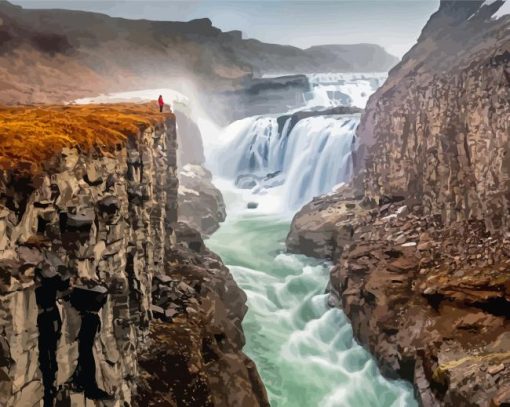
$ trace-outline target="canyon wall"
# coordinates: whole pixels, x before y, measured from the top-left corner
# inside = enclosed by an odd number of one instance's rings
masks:
[[[43,162],[32,162],[32,172],[24,171],[19,157],[33,156],[37,151],[14,150],[12,138],[4,137],[1,143],[2,156],[12,160],[2,161],[0,233],[0,368],[1,376],[0,399],[5,406],[67,405],[152,405],[156,400],[157,386],[142,400],[139,395],[145,383],[156,377],[161,369],[171,374],[164,397],[167,406],[182,405],[186,398],[179,393],[183,381],[198,383],[193,378],[200,376],[199,387],[188,388],[191,395],[199,393],[204,405],[236,405],[235,397],[255,405],[267,405],[265,391],[254,365],[242,352],[244,341],[241,327],[246,298],[219,259],[204,248],[199,233],[177,222],[177,141],[175,117],[169,112],[147,121],[145,107],[133,107],[129,117],[135,125],[117,133],[119,139],[111,145],[93,126],[102,120],[105,128],[118,126],[117,111],[124,112],[127,106],[64,108],[64,114],[75,127],[63,139],[67,145],[61,148],[55,135],[51,158]],[[30,125],[46,128],[51,123],[55,134],[69,130],[57,107],[50,114]],[[85,115],[91,131],[88,149],[72,139],[90,130],[73,122],[73,115]],[[50,133],[42,131],[22,134],[27,145],[36,144]],[[223,370],[223,382],[232,381],[237,388],[218,385],[215,365],[228,363]],[[1,112],[23,121],[33,110]],[[140,365],[140,361],[162,351],[158,361]],[[173,349],[154,337],[161,334],[176,345]],[[185,361],[189,352],[193,353],[193,361]],[[3,132],[8,131],[9,124],[4,123]],[[32,108],[40,115],[41,108]],[[187,334],[195,326],[193,335]],[[15,131],[23,133],[22,126]]]
[[[407,53],[400,64],[392,70],[387,81],[370,99],[358,130],[359,141],[363,150],[357,166],[367,168],[364,179],[366,195],[377,199],[385,195],[413,197],[422,204],[427,213],[440,215],[446,223],[471,219],[484,220],[490,230],[509,228],[510,172],[509,149],[510,143],[510,24],[508,15],[499,17],[497,13],[503,2],[462,1],[452,2],[445,1],[426,26],[416,46]]]
[[[417,44],[390,73],[387,81],[370,99],[358,129],[354,157],[355,177],[352,183],[307,204],[294,218],[287,240],[288,250],[335,260],[329,286],[330,306],[340,306],[350,319],[357,339],[375,355],[383,374],[412,381],[419,404],[426,406],[505,406],[510,404],[509,305],[510,258],[508,233],[510,186],[509,182],[510,90],[510,20],[508,4],[501,1],[442,1],[439,9],[426,25]]]

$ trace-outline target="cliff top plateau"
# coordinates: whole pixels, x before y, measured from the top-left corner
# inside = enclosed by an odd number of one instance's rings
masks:
[[[159,113],[156,106],[151,104],[110,104],[104,105],[26,107],[0,107],[0,169],[24,173],[34,174],[40,171],[45,163],[64,148],[69,147],[77,147],[81,150],[88,152],[94,148],[108,150],[123,142],[130,135],[137,135],[146,128],[173,116],[170,112]]]

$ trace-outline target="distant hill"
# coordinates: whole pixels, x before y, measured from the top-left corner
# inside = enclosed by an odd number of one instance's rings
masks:
[[[15,103],[59,102],[102,92],[146,87],[179,86],[186,77],[209,89],[232,89],[248,77],[280,73],[305,73],[323,71],[350,72],[386,71],[398,61],[378,46],[368,44],[319,46],[304,50],[296,47],[262,43],[253,39],[244,40],[240,31],[223,32],[214,26],[208,18],[186,22],[171,22],[121,19],[95,13],[65,10],[37,10],[25,9],[0,0],[0,103]]]

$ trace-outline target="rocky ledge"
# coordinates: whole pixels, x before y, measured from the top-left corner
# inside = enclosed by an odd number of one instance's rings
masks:
[[[506,232],[496,235],[487,233],[483,222],[477,221],[444,225],[440,216],[424,216],[424,208],[415,202],[405,201],[400,197],[386,197],[379,205],[367,199],[357,199],[349,188],[344,187],[340,192],[314,200],[296,216],[287,243],[290,249],[318,257],[328,257],[334,260],[329,289],[331,306],[340,306],[351,320],[356,338],[375,355],[384,374],[390,377],[404,378],[414,383],[417,396],[423,406],[504,406],[510,403],[510,323],[508,319],[510,312],[510,250],[510,234]]]
[[[245,339],[240,325],[246,311],[246,295],[237,285],[219,257],[207,250],[199,233],[183,223],[178,223],[176,231],[178,244],[169,252],[169,261],[172,266],[168,274],[153,287],[156,315],[163,321],[171,321],[171,324],[159,323],[151,325],[148,351],[142,354],[140,361],[142,382],[136,399],[139,406],[259,406],[264,407],[269,406],[265,389],[253,362],[241,352]]]
[[[216,188],[212,182],[212,175],[207,169],[200,165],[187,164],[179,172],[179,194],[178,198],[179,206],[179,219],[198,230],[204,235],[210,235],[219,228],[220,223],[224,221],[226,217],[226,212],[225,205],[221,192]]]
[[[245,297],[219,259],[204,248],[198,232],[178,223],[177,137],[175,116],[169,112],[161,114],[154,105],[122,105],[16,108],[0,109],[0,290],[0,398],[2,406],[147,406],[179,406],[192,405],[195,396],[206,405],[267,405],[266,395],[253,363],[242,353],[243,339],[241,323],[246,308]],[[150,397],[145,394],[147,382],[152,386]],[[160,389],[177,389],[175,393],[162,393]]]

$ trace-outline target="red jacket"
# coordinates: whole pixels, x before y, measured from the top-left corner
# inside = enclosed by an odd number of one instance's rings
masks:
[[[158,99],[158,102],[159,106],[164,106],[164,102],[162,97],[161,95]]]

